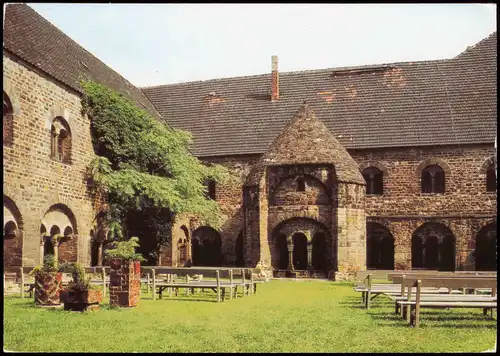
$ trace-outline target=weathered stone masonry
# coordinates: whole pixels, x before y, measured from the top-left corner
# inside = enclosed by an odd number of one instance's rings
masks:
[[[72,261],[78,260],[85,264],[89,263],[89,240],[91,225],[96,214],[92,198],[87,191],[85,176],[86,167],[93,157],[93,152],[90,134],[90,121],[81,115],[81,107],[79,94],[48,77],[25,62],[4,51],[3,74],[4,93],[7,94],[14,107],[13,143],[3,147],[4,174],[4,202],[6,197],[15,204],[18,211],[17,224],[20,228],[17,245],[22,245],[22,264],[29,266],[39,263],[44,242],[41,237],[41,228],[45,216],[50,210],[59,211],[60,216],[52,216],[52,225],[46,227],[46,236],[50,236],[50,230],[57,225],[57,220],[72,220],[57,208],[58,204],[64,207],[68,213],[74,215],[74,221],[69,225],[59,226],[61,235],[66,227],[71,226],[73,231],[71,235],[58,240],[60,258]],[[65,164],[51,159],[51,121],[58,116],[64,118],[70,127],[72,135],[72,157],[71,164]],[[4,255],[8,254],[10,241],[4,244]],[[21,260],[15,260],[6,265],[21,265]]]
[[[172,242],[159,253],[159,265],[233,265],[253,267],[260,262],[278,270],[322,270],[336,273],[337,278],[364,268],[402,269],[413,268],[456,270],[496,269],[496,224],[495,153],[492,139],[496,120],[496,33],[449,60],[394,64],[355,69],[329,69],[307,72],[278,73],[277,57],[273,57],[273,74],[138,89],[75,43],[25,4],[8,5],[4,28],[4,112],[3,125],[4,191],[4,267],[39,264],[46,253],[54,253],[60,260],[79,261],[85,264],[102,264],[107,232],[102,220],[106,199],[89,194],[85,171],[93,156],[89,119],[82,115],[77,80],[83,73],[127,95],[159,119],[154,103],[171,119],[172,126],[194,131],[196,155],[204,162],[222,164],[230,170],[231,180],[215,187],[215,198],[227,219],[219,230],[201,225],[196,216],[177,216],[172,225]],[[362,174],[365,169],[382,180],[382,194],[364,181]],[[40,47],[33,51],[22,36],[39,39]],[[68,55],[55,58],[52,53],[56,47]],[[41,43],[49,37],[58,39],[53,43]],[[444,188],[444,193],[421,192]],[[298,109],[304,98],[310,103]]]

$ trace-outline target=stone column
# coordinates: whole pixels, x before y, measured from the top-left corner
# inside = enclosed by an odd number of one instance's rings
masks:
[[[289,258],[288,270],[294,270],[293,263],[293,250],[294,246],[293,242],[290,241],[287,246],[288,246]]]
[[[58,137],[59,135],[57,127],[56,130],[52,135],[51,149],[52,157],[58,160],[59,160],[58,143]]]
[[[103,264],[103,242],[100,242],[98,246],[98,252],[97,261],[97,265],[102,266]]]
[[[44,256],[44,241],[45,237],[43,237],[41,238],[40,249],[39,255],[40,259],[39,262],[41,266],[43,264]]]
[[[307,269],[311,270],[313,268],[312,263],[312,247],[313,249],[312,243],[308,241],[307,246]]]
[[[51,241],[54,249],[54,257],[55,261],[58,261],[58,256],[59,238],[58,236],[54,236]]]

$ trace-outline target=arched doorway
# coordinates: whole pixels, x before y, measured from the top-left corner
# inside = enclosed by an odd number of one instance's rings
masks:
[[[192,253],[193,257],[193,265],[198,266],[214,266],[212,267],[222,266],[223,258],[221,249],[222,243],[219,233],[211,227],[201,227],[194,231],[192,243],[193,247]],[[196,239],[198,246],[194,247]]]
[[[293,266],[295,270],[306,270],[308,266],[307,246],[308,242],[306,235],[301,232],[299,232],[292,235],[293,247],[293,251],[292,256]]]
[[[269,244],[271,248],[271,264],[274,269],[282,270],[290,268],[290,262],[294,270],[306,270],[310,269],[323,270],[327,270],[333,263],[331,256],[332,243],[330,234],[325,226],[321,223],[313,219],[300,217],[294,217],[278,223],[269,235]]]
[[[284,270],[288,268],[289,260],[289,254],[287,244],[287,238],[285,234],[281,233],[276,236],[274,240],[274,246],[273,250],[277,252],[277,258],[272,259],[274,269]]]
[[[326,238],[324,232],[320,232],[313,236],[312,245],[312,265],[314,270],[326,270]]]
[[[443,224],[431,222],[432,223],[426,223],[419,227],[414,233],[412,237],[412,269],[427,269],[445,271],[455,271],[455,237],[450,229]]]
[[[236,262],[235,263],[237,267],[244,267],[244,252],[243,235],[243,231],[240,231],[236,240],[235,247]]]
[[[92,238],[91,243],[91,265],[92,267],[100,265],[99,264],[99,252],[101,243],[94,238]],[[91,232],[91,236],[94,234],[92,230]]]
[[[476,236],[475,253],[475,269],[478,271],[497,271],[497,230],[496,223],[491,223],[486,225],[480,229]]]
[[[77,234],[77,228],[75,216],[67,206],[62,204],[55,204],[50,207],[43,217],[40,230],[41,234],[41,257],[42,261],[44,256],[48,254],[52,254],[56,256],[58,262],[76,262],[77,258],[78,239],[76,238]]]
[[[367,268],[370,269],[394,270],[394,238],[388,229],[384,226],[378,223],[369,222],[367,225],[367,241],[366,239],[367,246],[366,250],[367,256]]]
[[[4,259],[3,261],[4,267],[18,267],[22,265],[23,226],[23,223],[21,215],[15,203],[5,195],[3,195],[4,207],[3,211],[4,215],[3,238],[3,245],[4,243],[3,252]]]
[[[188,264],[189,256],[188,254],[190,241],[189,236],[189,232],[186,226],[181,226],[180,229],[180,236],[177,242],[177,250],[178,254],[177,258],[179,267],[180,266],[185,266]]]

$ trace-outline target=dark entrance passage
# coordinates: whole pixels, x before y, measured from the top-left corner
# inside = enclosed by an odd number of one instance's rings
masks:
[[[496,223],[492,223],[483,227],[478,233],[476,237],[475,254],[475,269],[478,271],[497,271],[497,230]]]
[[[383,225],[376,223],[367,223],[367,269],[375,269],[394,270],[394,238],[388,229]]]
[[[442,271],[455,271],[455,237],[449,228],[441,223],[426,223],[417,229],[412,236],[412,269],[436,269]]]
[[[244,252],[243,236],[243,232],[241,231],[238,236],[236,240],[235,248],[236,260],[236,266],[239,267],[243,267],[244,265],[244,257],[243,250]]]
[[[312,265],[314,270],[326,270],[326,241],[325,234],[322,232],[316,234],[313,238],[312,245]]]
[[[96,239],[92,239],[91,246],[91,266],[98,266],[99,264],[99,252],[100,244]]]
[[[294,243],[292,256],[293,260],[293,265],[294,269],[299,270],[307,270],[307,237],[302,233],[295,233],[292,237],[293,245]]]
[[[277,261],[275,260],[274,268],[284,270],[288,268],[289,260],[289,254],[287,244],[287,238],[285,234],[281,233],[276,236],[276,237],[274,241],[275,245],[275,250],[279,251],[278,252],[278,257]]]
[[[222,262],[223,258],[221,250],[222,244],[220,236],[213,228],[207,227],[200,227],[193,233],[192,246],[192,250],[193,266],[208,266],[217,267],[222,266]]]

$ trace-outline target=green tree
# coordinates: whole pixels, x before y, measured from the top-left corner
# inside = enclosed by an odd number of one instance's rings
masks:
[[[224,167],[217,165],[205,165],[189,152],[189,146],[192,142],[192,136],[184,131],[174,129],[149,114],[123,95],[93,81],[82,80],[81,84],[84,94],[82,100],[83,113],[91,119],[91,128],[94,150],[98,156],[90,164],[89,173],[94,189],[104,191],[107,195],[109,204],[108,221],[112,234],[119,238],[135,235],[141,237],[141,245],[150,245],[151,251],[170,240],[165,231],[176,214],[195,214],[203,223],[218,228],[224,219],[217,202],[206,198],[206,181],[213,180],[222,184],[228,177],[228,172]],[[138,224],[142,231],[134,231]]]

